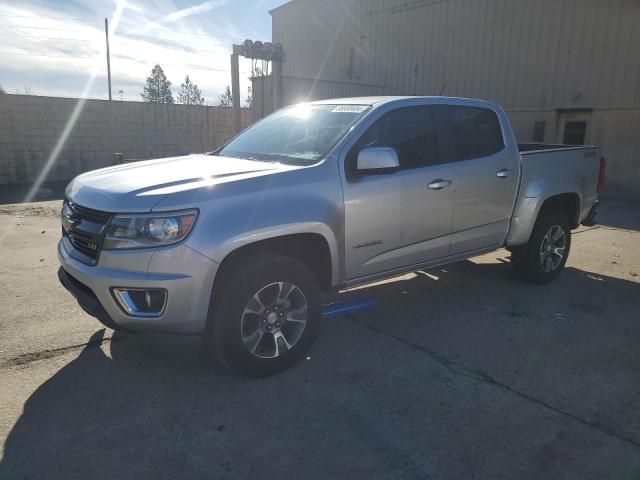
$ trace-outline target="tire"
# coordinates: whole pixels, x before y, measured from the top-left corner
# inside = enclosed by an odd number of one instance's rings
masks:
[[[541,213],[534,227],[527,245],[513,247],[511,253],[511,259],[514,270],[522,279],[535,284],[546,284],[554,280],[563,269],[569,255],[571,243],[571,230],[567,217],[559,212],[549,211]],[[548,243],[551,238],[552,242]]]
[[[262,377],[274,374],[289,368],[301,359],[309,349],[316,334],[322,316],[322,294],[315,275],[302,263],[292,258],[277,254],[266,253],[252,256],[234,263],[224,271],[220,279],[215,282],[205,335],[207,347],[223,365],[240,374],[256,377]]]

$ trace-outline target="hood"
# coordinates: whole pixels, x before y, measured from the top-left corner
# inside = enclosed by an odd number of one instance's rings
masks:
[[[66,195],[71,201],[92,209],[111,212],[138,212],[149,211],[166,196],[175,193],[202,187],[294,169],[299,167],[274,163],[200,154],[138,162],[96,170],[79,175],[67,186]]]

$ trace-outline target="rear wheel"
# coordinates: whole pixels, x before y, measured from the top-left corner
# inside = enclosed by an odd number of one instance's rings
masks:
[[[320,288],[314,275],[305,265],[294,259],[276,254],[265,254],[251,257],[229,267],[220,279],[214,292],[214,301],[208,320],[206,339],[209,348],[222,363],[237,372],[252,376],[266,376],[279,372],[292,366],[305,355],[317,331],[322,309]]]
[[[571,242],[571,232],[568,220],[562,213],[549,211],[541,214],[535,225],[527,245],[512,248],[512,263],[516,273],[527,281],[538,284],[544,284],[553,281],[564,267],[569,254]]]

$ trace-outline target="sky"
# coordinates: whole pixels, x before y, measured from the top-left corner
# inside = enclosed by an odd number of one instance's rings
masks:
[[[201,88],[206,104],[217,105],[217,98],[231,82],[230,67],[231,45],[247,39],[271,41],[271,17],[268,12],[287,0],[153,0],[1,0],[0,7],[0,85],[7,93],[108,99],[108,90],[105,45],[104,18],[109,19],[112,95],[114,100],[139,101],[145,81],[155,64],[160,64],[172,85],[172,91],[175,99],[186,75]],[[240,58],[241,93],[246,97],[251,67],[250,59]]]

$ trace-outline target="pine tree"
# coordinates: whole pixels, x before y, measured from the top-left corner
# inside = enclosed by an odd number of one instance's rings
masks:
[[[232,106],[233,99],[232,96],[229,86],[226,86],[225,93],[218,96],[219,104],[219,106],[222,106],[227,107]]]
[[[147,78],[143,93],[141,95],[144,102],[155,103],[174,103],[174,101],[171,90],[171,82],[167,80],[166,76],[160,65],[155,65],[152,70],[151,75]]]
[[[203,105],[205,100],[201,93],[201,92],[197,85],[193,83],[187,74],[185,78],[185,82],[181,84],[181,89],[178,95],[178,102],[187,105]]]

